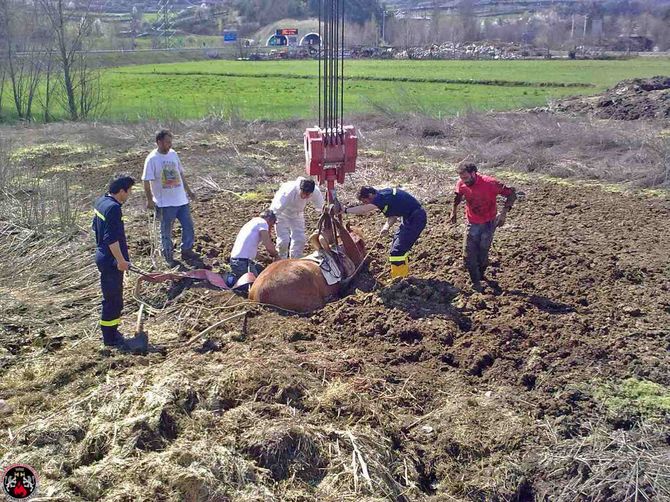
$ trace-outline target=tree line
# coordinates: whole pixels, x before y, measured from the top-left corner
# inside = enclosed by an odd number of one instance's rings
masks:
[[[521,44],[538,48],[570,50],[580,46],[617,50],[649,50],[633,47],[628,47],[622,38],[637,36],[648,37],[653,46],[662,51],[670,49],[670,8],[661,8],[639,13],[590,11],[572,12],[557,9],[511,16],[481,16],[464,2],[465,6],[448,13],[437,9],[424,19],[394,18],[390,16],[386,18],[385,43],[405,48],[450,42],[457,43],[496,41]],[[374,43],[374,37],[369,37],[361,43]]]
[[[553,9],[496,16],[492,14],[503,4],[470,0],[461,0],[450,9],[444,9],[444,1],[433,0],[431,8],[419,11],[390,9],[380,0],[345,0],[345,16],[349,22],[347,40],[354,45],[375,45],[382,42],[392,45],[409,47],[447,42],[461,43],[498,40],[505,42],[514,42],[554,49],[569,49],[577,45],[599,45],[620,36],[646,35],[662,50],[670,49],[670,7],[667,3],[644,0],[613,0],[576,2],[572,4],[559,4]],[[284,18],[304,19],[317,17],[321,0],[234,0],[233,7],[248,28],[248,33]],[[425,6],[428,2],[416,2]]]
[[[320,0],[235,0],[233,6],[248,23],[255,23],[260,27],[285,18],[293,18],[298,19],[318,17]],[[382,12],[382,8],[377,0],[344,0],[345,17],[348,21],[361,24],[374,18],[378,19]]]

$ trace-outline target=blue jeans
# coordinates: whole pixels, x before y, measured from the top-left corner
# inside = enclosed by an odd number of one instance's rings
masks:
[[[173,253],[172,230],[175,219],[179,220],[182,228],[181,252],[191,250],[194,244],[194,227],[190,212],[190,208],[189,203],[181,206],[157,207],[156,214],[160,222],[161,244],[163,257],[167,260],[173,260]]]
[[[234,276],[236,281],[243,275],[249,272],[253,273],[257,277],[259,273],[258,266],[254,261],[248,259],[238,258],[230,258],[230,264],[232,273]]]

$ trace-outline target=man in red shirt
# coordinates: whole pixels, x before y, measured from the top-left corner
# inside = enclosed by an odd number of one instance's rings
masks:
[[[508,187],[493,177],[478,174],[476,165],[472,163],[461,163],[458,167],[459,180],[455,187],[455,197],[450,218],[450,223],[455,224],[457,207],[464,198],[466,202],[466,215],[468,226],[464,241],[464,261],[472,282],[473,288],[477,291],[482,291],[481,282],[488,264],[489,251],[493,240],[495,229],[504,225],[507,213],[511,208],[516,198],[515,189]],[[501,195],[506,198],[504,207],[501,212],[497,213],[497,195]]]

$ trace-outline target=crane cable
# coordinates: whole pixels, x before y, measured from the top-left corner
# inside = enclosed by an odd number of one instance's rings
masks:
[[[344,14],[344,0],[319,0],[319,34],[321,47],[319,53],[319,126],[325,133],[326,144],[333,145],[343,143],[344,134],[343,129],[344,97],[344,41],[345,37]]]

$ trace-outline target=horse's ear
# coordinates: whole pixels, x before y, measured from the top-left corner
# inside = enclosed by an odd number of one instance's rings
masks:
[[[357,226],[352,225],[348,225],[347,230],[351,233],[356,235],[361,238],[362,238],[364,234],[363,233],[362,228]]]

